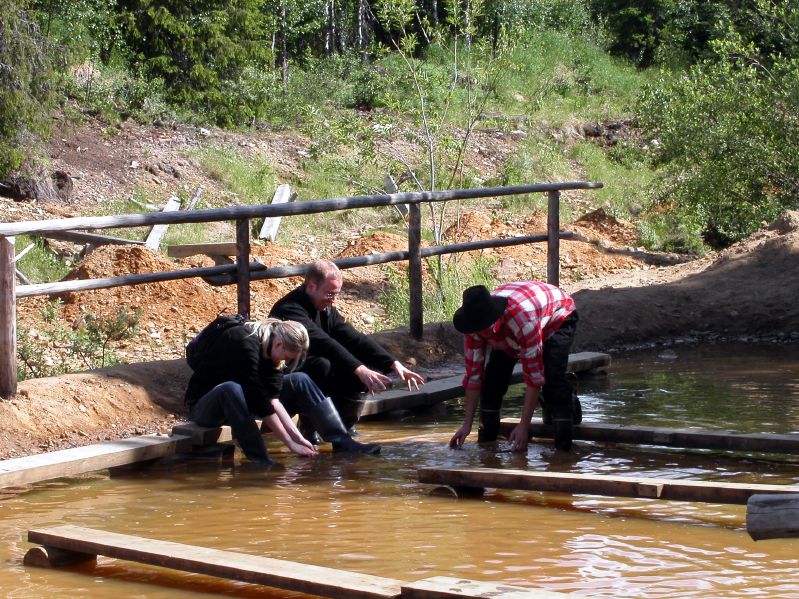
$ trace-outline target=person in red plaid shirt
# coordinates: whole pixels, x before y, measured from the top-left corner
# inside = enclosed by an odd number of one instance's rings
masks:
[[[513,451],[527,451],[529,436],[529,424],[535,409],[540,402],[544,404],[555,428],[555,448],[567,451],[572,447],[572,424],[581,417],[581,410],[575,410],[572,386],[567,376],[568,360],[578,318],[573,299],[558,287],[535,281],[522,281],[500,285],[491,293],[482,285],[467,288],[463,294],[463,304],[453,315],[453,324],[458,331],[464,334],[464,352],[466,372],[463,382],[465,393],[465,416],[463,424],[450,440],[450,447],[461,447],[471,430],[479,398],[480,416],[477,442],[491,442],[496,440],[499,430],[501,404],[509,385],[514,366],[521,361],[526,388],[521,419],[508,438]]]

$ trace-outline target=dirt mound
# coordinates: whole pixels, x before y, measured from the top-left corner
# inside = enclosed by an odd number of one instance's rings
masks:
[[[443,239],[453,243],[464,242],[487,239],[492,235],[501,236],[501,232],[496,230],[494,219],[484,213],[471,211],[467,211],[460,215],[458,219],[443,232]]]
[[[370,236],[352,238],[347,241],[347,245],[335,258],[341,258],[391,252],[404,251],[408,250],[408,242],[407,237],[383,231],[376,231]]]
[[[637,246],[639,242],[638,232],[632,223],[608,215],[602,207],[579,218],[571,228],[576,235],[580,235],[588,241],[608,245]]]
[[[119,287],[76,293],[65,293],[60,296],[64,303],[64,316],[68,319],[77,319],[83,311],[106,316],[114,315],[120,307],[141,311],[140,324],[153,340],[159,340],[162,330],[194,330],[199,323],[209,321],[219,311],[230,308],[226,294],[210,287],[200,279],[190,278],[178,280],[143,284],[130,287]],[[114,277],[129,274],[141,274],[173,271],[180,267],[156,252],[140,246],[105,246],[92,251],[64,280]]]
[[[610,251],[616,245],[628,246],[635,234],[634,226],[611,217],[600,209],[582,218],[573,228],[577,234],[574,239],[560,240],[561,281],[566,283],[627,269],[641,269],[649,267],[647,257],[624,250]],[[522,217],[498,219],[479,212],[464,212],[457,221],[445,231],[444,238],[451,242],[472,241],[496,238],[508,238],[522,236],[545,235],[547,228],[547,214],[542,212],[536,212]],[[488,249],[467,253],[456,259],[468,264],[479,256],[496,262],[493,273],[498,281],[539,279],[544,281],[547,276],[547,245],[543,242]]]

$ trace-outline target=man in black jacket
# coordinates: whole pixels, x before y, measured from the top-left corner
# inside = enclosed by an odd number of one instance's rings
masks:
[[[372,339],[358,331],[341,316],[334,305],[343,285],[341,272],[335,264],[325,259],[311,264],[306,272],[304,283],[279,300],[272,308],[269,316],[299,322],[305,326],[309,333],[310,345],[307,358],[301,370],[307,373],[322,390],[332,398],[345,425],[349,428],[357,422],[362,405],[361,394],[367,391],[374,393],[385,389],[391,380],[387,374],[393,371],[410,388],[424,383],[423,376],[411,371]]]

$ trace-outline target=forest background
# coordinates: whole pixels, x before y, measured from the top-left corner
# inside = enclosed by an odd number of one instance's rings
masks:
[[[799,203],[799,0],[654,1],[586,0],[91,0],[6,0],[0,19],[0,195],[25,200],[38,178],[49,177],[47,144],[64,124],[99,123],[111,139],[130,121],[153,127],[221,127],[231,131],[297,131],[312,141],[290,183],[301,200],[381,192],[384,173],[391,173],[400,189],[410,191],[572,180],[613,182],[589,198],[610,215],[635,222],[640,246],[653,250],[699,254],[731,245]],[[202,198],[206,206],[266,202],[277,183],[274,167],[228,149],[204,149],[192,157],[226,184],[230,193]],[[497,171],[488,173],[466,164],[463,151],[477,128],[514,136],[520,142]],[[136,321],[122,312],[109,322],[85,318],[81,351],[96,350],[129,331]],[[38,241],[22,263],[33,282],[60,279],[69,269]],[[88,209],[93,214],[128,213],[161,202],[141,191],[130,197],[111,198]],[[540,198],[507,199],[503,209],[535,206]],[[335,235],[341,224],[333,218],[318,226],[321,234]],[[442,232],[433,213],[427,237],[438,242]],[[391,151],[397,139],[413,151]],[[39,363],[39,374],[52,373]]]

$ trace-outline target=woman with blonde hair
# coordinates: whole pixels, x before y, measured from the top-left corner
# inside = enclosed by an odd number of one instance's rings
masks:
[[[307,330],[299,323],[271,318],[259,321],[246,321],[240,317],[221,316],[205,328],[187,347],[187,360],[194,371],[185,394],[190,419],[202,426],[213,427],[228,424],[246,456],[253,462],[267,466],[273,464],[254,418],[262,418],[264,428],[273,432],[290,449],[299,455],[311,457],[318,453],[315,448],[299,431],[290,416],[297,413],[315,423],[324,439],[333,443],[334,451],[379,453],[379,445],[361,444],[353,440],[342,423],[332,403],[306,374],[292,371],[306,358],[309,342]]]

